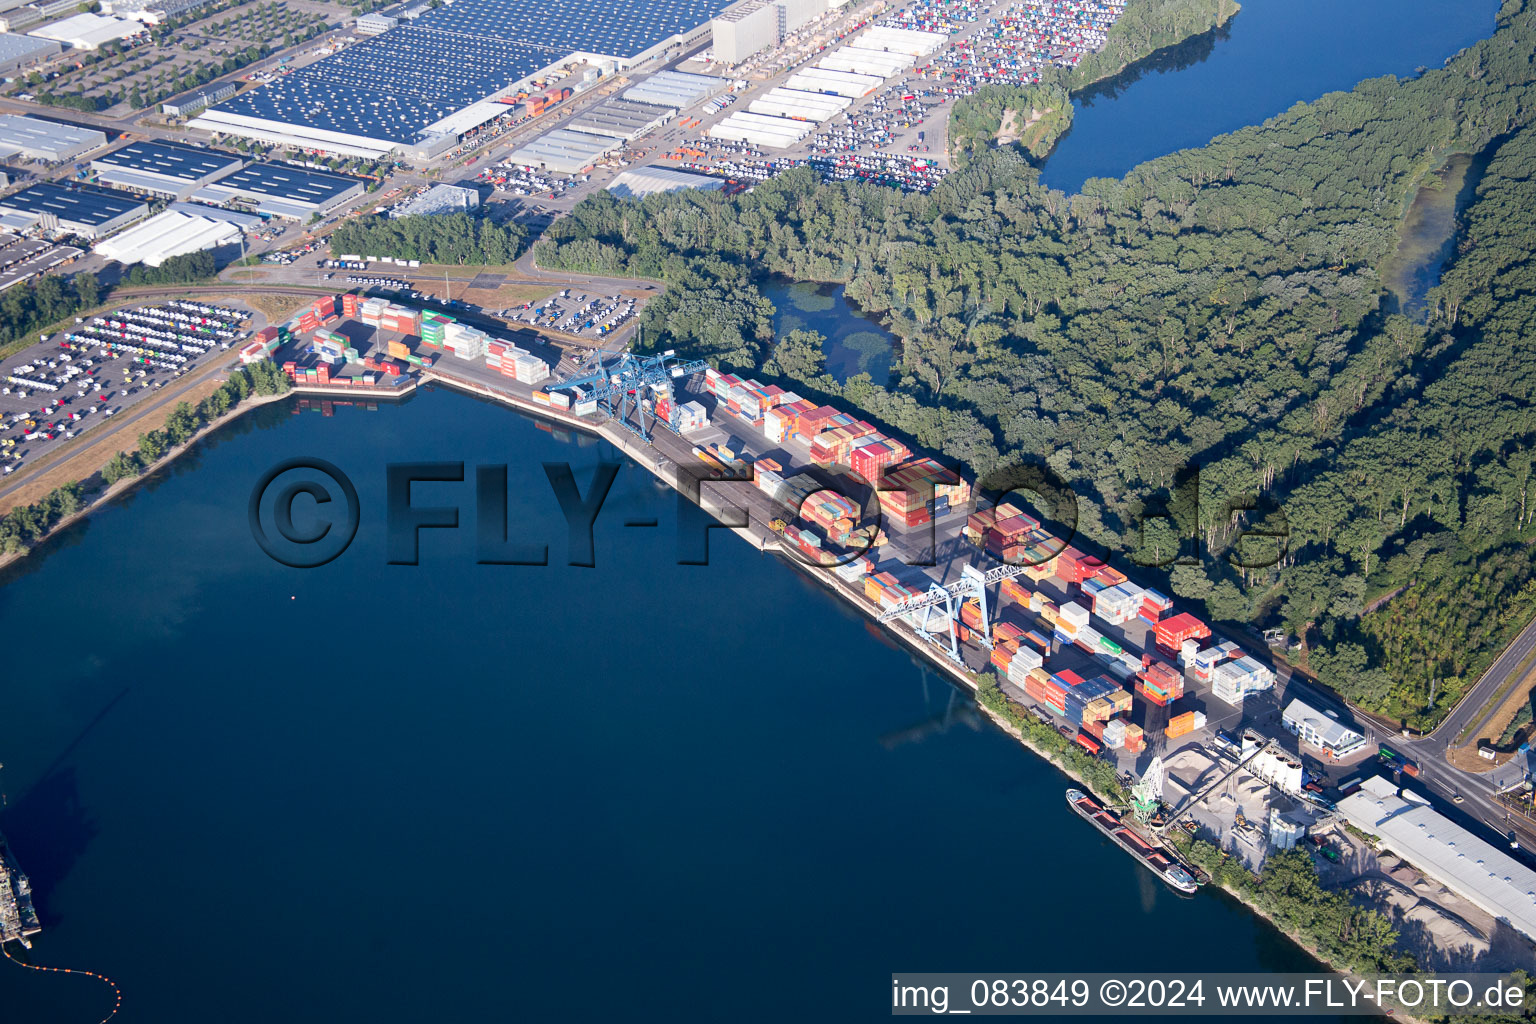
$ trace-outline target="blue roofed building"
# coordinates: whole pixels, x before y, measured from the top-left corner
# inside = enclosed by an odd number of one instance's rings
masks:
[[[389,154],[420,163],[451,147],[464,133],[509,111],[501,101],[565,65],[586,62],[628,68],[668,52],[698,45],[708,38],[711,21],[731,0],[457,0],[359,42],[335,54],[205,110],[190,126],[228,135],[333,154],[374,159]]]

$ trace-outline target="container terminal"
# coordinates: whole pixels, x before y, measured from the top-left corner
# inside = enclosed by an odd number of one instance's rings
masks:
[[[1008,698],[1055,727],[1088,754],[1114,762],[1131,783],[1147,775],[1150,758],[1180,817],[1201,813],[1211,774],[1239,764],[1267,774],[1275,801],[1315,825],[1327,818],[1303,771],[1273,770],[1274,750],[1219,751],[1212,736],[1243,721],[1245,704],[1278,708],[1276,672],[1165,596],[1052,533],[1040,520],[1006,497],[991,505],[959,472],[846,410],[666,354],[645,356],[595,349],[581,362],[524,330],[515,342],[441,312],[349,293],[322,297],[285,323],[264,328],[239,354],[244,361],[271,359],[285,370],[301,393],[362,399],[405,393],[422,382],[440,382],[529,409],[552,420],[602,434],[758,546],[818,570],[811,574],[969,687],[977,672],[992,671]],[[1160,837],[1170,822],[1138,814],[1135,824],[1118,818],[1112,838],[1140,860],[1147,849],[1171,866],[1177,861]],[[1329,764],[1364,755],[1358,735],[1339,723],[1337,733],[1310,732],[1325,778]]]
[[[14,940],[31,949],[31,938],[42,930],[33,904],[30,881],[20,868],[4,836],[0,834],[0,946]]]
[[[1284,679],[1246,647],[1051,530],[1009,496],[977,494],[962,473],[845,410],[664,352],[648,355],[595,348],[579,359],[533,330],[351,293],[319,296],[309,307],[237,344],[241,362],[271,361],[291,377],[298,395],[319,409],[404,396],[425,383],[447,385],[533,412],[545,423],[603,437],[758,548],[785,557],[962,686],[977,689],[980,673],[991,672],[1004,696],[1092,756],[1114,764],[1133,799],[1126,809],[1072,802],[1073,809],[1178,892],[1203,880],[1166,842],[1172,828],[1203,835],[1256,871],[1269,851],[1310,841],[1322,857],[1352,842],[1344,816],[1324,793],[1347,797],[1362,764],[1373,757],[1397,782],[1420,780],[1410,741],[1374,748],[1338,705],[1294,675]],[[1446,879],[1437,904],[1470,921],[1491,905],[1474,880]],[[634,313],[610,296],[599,304],[616,320]],[[1490,849],[1496,869],[1515,877],[1513,859]]]

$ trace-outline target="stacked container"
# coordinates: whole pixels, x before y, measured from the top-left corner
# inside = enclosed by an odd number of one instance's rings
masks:
[[[375,297],[366,299],[359,304],[357,315],[362,322],[371,326],[378,327],[382,316],[388,305],[387,300]]]
[[[1164,615],[1172,609],[1173,601],[1155,590],[1145,589],[1142,595],[1142,604],[1137,615],[1145,621],[1154,625],[1162,619]]]
[[[1170,739],[1180,738],[1205,727],[1207,717],[1200,711],[1187,711],[1171,717],[1165,731],[1165,736]]]
[[[420,323],[420,333],[423,344],[433,348],[440,349],[444,347],[446,326],[455,322],[453,317],[431,310],[422,312]]]
[[[1178,651],[1186,639],[1207,638],[1211,635],[1208,626],[1187,612],[1178,614],[1157,623],[1155,630],[1156,641],[1159,646],[1170,652]]]
[[[337,318],[336,301],[335,296],[324,296],[315,300],[311,308],[321,323],[329,323]]]
[[[1184,691],[1184,678],[1177,668],[1165,662],[1153,660],[1150,656],[1144,654],[1137,689],[1147,700],[1160,706],[1166,706],[1181,697]]]

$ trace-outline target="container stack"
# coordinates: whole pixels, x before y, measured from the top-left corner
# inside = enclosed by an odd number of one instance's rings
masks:
[[[385,299],[374,297],[359,302],[357,316],[364,323],[371,326],[378,327],[382,316],[389,304]]]
[[[445,330],[448,325],[455,322],[454,318],[436,311],[428,310],[421,313],[420,333],[423,344],[436,349],[443,349],[445,340]]]
[[[951,508],[969,501],[969,487],[954,470],[944,467],[932,459],[923,457],[885,470],[879,483],[878,500],[886,513],[909,528],[923,524],[947,513]]]
[[[324,296],[315,300],[311,307],[321,324],[330,323],[337,319],[336,296]]]
[[[1113,625],[1122,625],[1138,615],[1142,605],[1142,589],[1134,584],[1127,582],[1099,590],[1093,597],[1093,613],[1107,623]],[[1083,587],[1087,592],[1087,583]]]
[[[850,467],[868,482],[875,482],[879,480],[881,471],[888,466],[894,465],[910,457],[911,453],[908,447],[900,442],[887,438],[871,441],[867,438],[860,438],[857,447],[853,448],[849,460]]]
[[[321,324],[319,316],[312,307],[304,310],[299,317],[297,325],[298,332],[303,333],[309,333],[319,328]]]
[[[483,358],[487,353],[490,339],[486,332],[458,323],[444,325],[443,335],[443,347],[457,358],[468,361]]]
[[[1088,628],[1089,614],[1088,610],[1075,602],[1069,602],[1058,609],[1055,616],[1054,623],[1057,639],[1063,643],[1073,643],[1081,631]]]
[[[1173,601],[1159,592],[1146,588],[1142,593],[1142,605],[1138,612],[1139,617],[1150,624],[1155,625],[1172,609]]]
[[[708,424],[707,412],[701,403],[694,401],[678,405],[676,428],[681,433],[688,433],[706,428]]]
[[[1205,727],[1207,717],[1200,711],[1187,711],[1171,717],[1165,731],[1165,736],[1169,739],[1175,739],[1188,735]]]
[[[1130,723],[1127,723],[1124,730],[1124,749],[1130,752],[1137,753],[1144,751],[1145,747],[1144,731],[1141,726]]]
[[[1272,688],[1275,681],[1275,674],[1252,657],[1239,652],[1241,656],[1216,664],[1211,673],[1211,687],[1213,696],[1229,704],[1241,704],[1246,696]]]
[[[350,292],[342,294],[342,313],[345,317],[352,318],[356,318],[359,312],[360,298],[358,294]]]
[[[849,424],[835,426],[817,435],[810,446],[810,454],[813,461],[824,466],[849,465],[855,442],[864,443],[865,439],[877,439],[878,432],[874,426],[864,420]]]
[[[798,429],[800,416],[816,411],[816,404],[803,399],[795,398],[791,401],[785,401],[768,411],[764,417],[764,429],[769,439],[776,443],[783,443]]]
[[[569,410],[572,401],[569,396],[561,392],[535,391],[532,396],[533,400],[539,404],[562,410]],[[490,357],[489,353],[487,358],[489,366]]]
[[[396,304],[387,304],[380,313],[378,326],[381,330],[403,334],[418,334],[420,324],[419,316],[416,310]]]
[[[1095,556],[1087,555],[1073,547],[1067,546],[1056,557],[1055,574],[1068,583],[1082,583],[1098,574],[1100,570],[1106,567],[1104,562]]]
[[[1149,701],[1159,706],[1166,706],[1181,697],[1184,691],[1184,678],[1177,668],[1165,662],[1153,660],[1150,656],[1144,655],[1137,685],[1137,691]]]
[[[1170,653],[1178,651],[1185,640],[1208,638],[1211,634],[1209,628],[1202,622],[1186,611],[1156,623],[1155,636],[1157,644]]]

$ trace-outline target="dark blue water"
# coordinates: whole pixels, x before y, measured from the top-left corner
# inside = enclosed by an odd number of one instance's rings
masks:
[[[1075,194],[1089,177],[1119,177],[1144,161],[1185,148],[1201,146],[1217,135],[1262,122],[1298,103],[1335,90],[1347,90],[1365,78],[1388,74],[1411,75],[1421,66],[1436,67],[1459,50],[1493,33],[1497,0],[1242,0],[1242,9],[1220,33],[1196,41],[1075,98],[1075,123],[1044,164],[1043,183]]]
[[[596,525],[596,569],[565,566],[566,532],[540,463],[569,460],[583,489],[607,445],[569,443],[511,411],[448,392],[428,392],[396,408],[294,416],[275,405],[220,435],[158,481],[64,535],[0,586],[0,620],[8,625],[0,741],[8,803],[0,822],[36,883],[44,924],[36,961],[104,971],[123,985],[125,1024],[327,1024],[368,1021],[885,1019],[891,970],[1304,969],[1305,957],[1218,893],[1179,900],[1066,810],[1063,777],[1002,734],[967,717],[967,703],[798,572],[717,531],[709,567],[677,566],[674,498],[629,464]],[[471,484],[418,485],[415,504],[460,506],[463,529],[423,534],[420,567],[386,566],[381,507],[388,460],[510,462],[511,522],[550,545],[551,567],[476,566]],[[280,459],[323,454],[356,480],[364,515],[353,547],[321,570],[290,570],[263,557],[247,532],[246,499],[257,476]],[[0,961],[0,1004],[6,1024],[93,1024],[105,1011],[106,992],[88,980],[32,974]],[[624,528],[637,516],[657,517],[657,529]]]
[[[827,370],[840,384],[858,373],[867,373],[875,384],[883,385],[889,382],[895,337],[875,321],[854,309],[843,297],[843,286],[793,281],[773,277],[763,288],[764,293],[775,306],[774,327],[776,338],[794,330],[813,330],[823,335]]]

